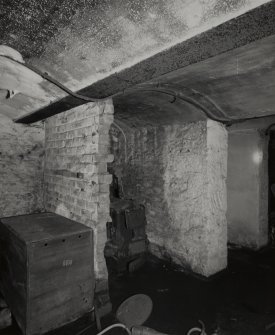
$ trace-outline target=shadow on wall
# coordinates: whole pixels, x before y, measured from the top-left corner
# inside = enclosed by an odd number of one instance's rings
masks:
[[[148,225],[147,232],[151,245],[151,249],[157,256],[169,258],[174,262],[202,274],[208,275],[208,257],[217,258],[217,264],[212,263],[214,273],[219,267],[219,259],[226,257],[226,237],[225,210],[226,204],[224,199],[225,183],[223,164],[219,164],[222,170],[216,169],[218,183],[213,183],[220,189],[218,192],[214,191],[216,198],[209,204],[214,214],[207,210],[208,204],[206,199],[210,199],[208,195],[207,178],[212,178],[212,164],[208,169],[206,160],[208,149],[213,160],[213,167],[220,154],[226,163],[227,146],[219,151],[208,146],[208,123],[204,121],[194,123],[178,124],[162,126],[151,126],[134,128],[120,122],[116,121],[121,129],[113,125],[110,133],[112,150],[114,155],[114,162],[108,165],[109,172],[115,175],[118,180],[120,197],[133,199],[145,206]],[[209,235],[216,236],[217,243],[212,241]],[[221,129],[221,143],[223,143],[223,129]],[[206,251],[212,246],[214,250],[210,252]],[[218,126],[218,134],[222,127]],[[220,263],[224,265],[224,258]],[[220,152],[215,156],[215,151]],[[225,252],[220,252],[221,248]],[[218,252],[220,256],[216,257]]]
[[[110,173],[117,177],[118,189],[117,195],[122,198],[130,199],[134,199],[141,204],[145,205],[146,209],[147,220],[159,222],[169,222],[169,217],[167,203],[164,198],[165,191],[163,178],[165,169],[165,165],[163,157],[163,150],[164,142],[161,141],[161,133],[164,137],[164,127],[157,134],[157,127],[137,128],[128,128],[127,125],[119,123],[123,129],[122,131],[116,127],[112,126],[110,131],[111,137],[111,149],[114,156],[114,161],[107,166]],[[150,223],[148,226],[148,234],[153,235],[155,228]],[[157,242],[163,245],[163,238]]]
[[[41,123],[30,126],[16,124],[9,118],[0,114],[0,121],[1,125],[0,136],[0,165],[1,169],[0,180],[0,217],[12,216],[44,211],[43,196],[43,168],[44,146],[44,127]]]

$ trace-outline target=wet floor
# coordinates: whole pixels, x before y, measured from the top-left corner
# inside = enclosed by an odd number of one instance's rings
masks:
[[[219,275],[207,280],[183,273],[169,264],[151,259],[139,270],[131,275],[115,276],[110,279],[110,294],[114,312],[123,300],[134,294],[141,293],[149,295],[153,302],[153,311],[145,325],[169,334],[179,334],[185,335],[190,328],[198,325],[198,319],[205,323],[207,335],[211,335],[215,330],[217,334],[232,335],[275,335],[275,249],[269,249],[259,252],[253,252],[233,250],[229,251],[229,264],[228,269]],[[60,330],[53,334],[62,335],[69,334],[74,335],[89,324],[89,317]],[[15,326],[0,334],[14,335],[20,334]],[[111,315],[103,320],[103,327],[115,321],[115,317]],[[95,326],[86,331],[83,335],[96,334]],[[110,334],[122,334],[122,332],[111,332]]]
[[[110,285],[110,291],[114,310],[124,298],[137,293],[144,293],[150,296],[154,304],[153,312],[146,325],[162,332],[173,334],[186,334],[188,330],[198,324],[198,320],[202,320],[205,324],[207,334],[211,334],[216,330],[217,334],[252,335],[275,334],[275,326],[267,329],[269,325],[275,321],[275,249],[262,251],[258,253],[233,250],[229,252],[229,266],[227,271],[209,280],[203,280],[176,270],[167,264],[156,262],[149,263],[143,268],[134,274],[111,280]]]

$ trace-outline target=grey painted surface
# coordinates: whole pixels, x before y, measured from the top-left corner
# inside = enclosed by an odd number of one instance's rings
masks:
[[[52,1],[47,0],[41,1],[27,0],[23,2],[12,2],[0,5],[0,11],[4,17],[0,24],[0,43],[9,45],[17,49],[29,63],[36,66],[52,75],[61,82],[67,85],[73,90],[77,90],[112,75],[116,77],[118,73],[148,58],[161,52],[165,52],[170,48],[223,23],[242,15],[252,9],[269,2],[265,0],[236,0],[232,1],[218,0],[190,0],[152,0],[123,1],[119,0],[83,1],[76,0]],[[143,65],[141,77],[138,68],[128,76],[124,74],[119,77],[119,82],[115,86],[125,82],[130,82],[137,76],[142,81],[153,79],[155,71],[160,74],[176,69],[179,62],[183,67],[189,64],[195,54],[195,62],[201,60],[200,54],[211,57],[222,44],[222,52],[247,43],[261,35],[257,20],[253,20],[254,24],[248,25],[245,19],[245,27],[250,26],[255,32],[252,37],[243,36],[245,28],[239,36],[239,26],[236,32],[236,38],[223,44],[218,37],[225,39],[232,27],[220,30],[217,35],[210,35],[201,45],[196,41],[187,47],[182,46],[174,51],[174,56],[168,57],[172,61],[167,68],[167,58],[160,57],[147,65]],[[4,101],[3,108],[11,110],[15,113],[25,113],[46,105],[58,97],[65,96],[59,89],[53,89],[51,85],[43,84],[47,92],[47,97],[32,99],[26,95],[19,95],[11,101]],[[209,40],[218,42],[209,49]],[[106,87],[99,90],[106,94]],[[181,64],[181,58],[185,58],[185,63]]]
[[[268,236],[267,232],[268,222],[268,171],[267,164],[268,138],[261,133],[258,129],[242,129],[234,130],[229,132],[228,150],[228,177],[227,181],[228,199],[228,209],[227,213],[228,227],[228,238],[230,242],[240,246],[248,247],[256,249],[266,244]]]

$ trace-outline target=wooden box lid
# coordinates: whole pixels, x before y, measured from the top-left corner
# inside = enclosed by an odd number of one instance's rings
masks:
[[[58,238],[86,232],[90,231],[92,229],[82,224],[53,213],[40,213],[38,214],[33,214],[4,218],[1,219],[1,223],[8,227],[19,238],[27,243],[41,241],[46,240],[50,240]]]

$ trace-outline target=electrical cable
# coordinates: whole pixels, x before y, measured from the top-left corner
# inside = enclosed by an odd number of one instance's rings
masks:
[[[109,97],[101,99],[88,97],[88,96],[81,95],[72,91],[64,85],[46,73],[41,71],[33,66],[23,63],[10,57],[5,55],[0,56],[8,59],[25,67],[34,72],[40,76],[44,79],[58,87],[65,92],[70,95],[76,98],[84,101],[91,102],[105,101],[118,95],[122,93],[117,93]],[[140,91],[150,91],[163,93],[185,101],[193,105],[203,111],[206,116],[216,121],[221,122],[226,122],[230,121],[230,120],[217,117],[212,114],[209,110],[193,99],[189,97],[184,97],[178,94],[173,94],[173,92],[167,92],[158,88],[156,89],[148,88],[137,87],[133,88],[127,89],[123,92]]]
[[[193,327],[195,328],[191,328],[188,332],[187,335],[192,335],[194,332],[200,335],[203,334],[202,331],[202,329],[197,327]]]
[[[110,330],[114,328],[122,328],[126,331],[128,335],[131,335],[131,333],[129,329],[123,324],[119,323],[118,323],[111,325],[106,328],[100,332],[96,334],[98,335],[102,335],[109,331]],[[82,334],[92,327],[92,325],[91,325],[87,327],[82,330],[76,334],[74,335],[80,335]]]
[[[126,163],[128,159],[127,158],[127,139],[125,134],[122,128],[114,121],[113,120],[113,125],[121,132],[124,138],[124,145],[125,157],[125,161]]]
[[[131,333],[129,329],[123,324],[119,323],[115,323],[117,324],[114,324],[106,328],[96,335],[102,335],[108,331],[113,328],[122,328],[126,331],[128,335],[131,335]]]
[[[146,88],[135,86],[135,87],[124,90],[123,93],[127,92],[146,91],[158,92],[169,95],[174,97],[174,103],[178,99],[182,100],[200,109],[209,119],[226,124],[230,126],[234,123],[238,123],[274,115],[274,114],[267,115],[263,116],[246,118],[241,118],[227,117],[225,113],[220,109],[214,101],[207,96],[204,96],[219,112],[223,116],[221,117],[215,115],[204,106],[197,101],[190,97],[185,96],[182,94],[176,94],[173,92],[168,92],[160,89],[161,85],[157,85],[160,87],[154,88]],[[33,66],[23,63],[10,57],[6,55],[0,55],[0,56],[8,59],[25,67],[34,72],[40,76],[44,79],[53,84],[68,94],[78,99],[88,102],[94,102],[105,101],[109,99],[117,96],[121,94],[122,92],[119,92],[111,96],[104,98],[94,98],[86,96],[76,93],[72,91],[67,87],[46,73],[41,71]],[[192,90],[195,94],[200,94],[198,91]]]
[[[127,335],[139,334],[148,335],[165,335],[165,334],[146,327],[133,327],[131,332],[128,327],[121,323],[118,323],[111,325],[106,328],[100,332],[95,335],[102,335],[114,328],[123,328],[127,333]],[[194,327],[190,329],[187,333],[187,335],[192,335],[193,333],[201,335],[207,335],[204,325],[200,328],[198,327]],[[74,335],[81,335],[86,332],[86,331],[92,327],[92,325],[90,325]],[[216,331],[211,335],[217,335]]]
[[[194,333],[194,332],[197,333],[199,332],[199,335],[207,335],[205,331],[205,326],[204,324],[200,319],[199,322],[201,326],[200,328],[196,327],[192,328],[188,331],[187,335],[190,335]],[[214,335],[213,333],[212,335]]]
[[[175,97],[188,103],[198,108],[209,118],[215,121],[222,122],[224,123],[232,121],[232,119],[228,118],[221,118],[214,115],[205,107],[195,100],[193,98],[184,96],[180,94],[176,94],[171,92],[168,92],[158,88],[154,89],[150,88],[141,88],[137,87],[133,89],[128,89],[124,91],[128,92],[132,90],[137,91],[139,91],[158,92]]]
[[[27,64],[21,62],[10,57],[5,55],[1,55],[1,57],[4,57],[8,59],[25,67],[34,72],[40,76],[44,79],[50,82],[64,91],[70,95],[78,99],[83,100],[89,102],[95,102],[100,101],[107,100],[107,98],[103,99],[100,99],[92,98],[75,93],[68,88],[52,77],[45,72],[43,72],[38,69],[37,68]]]

